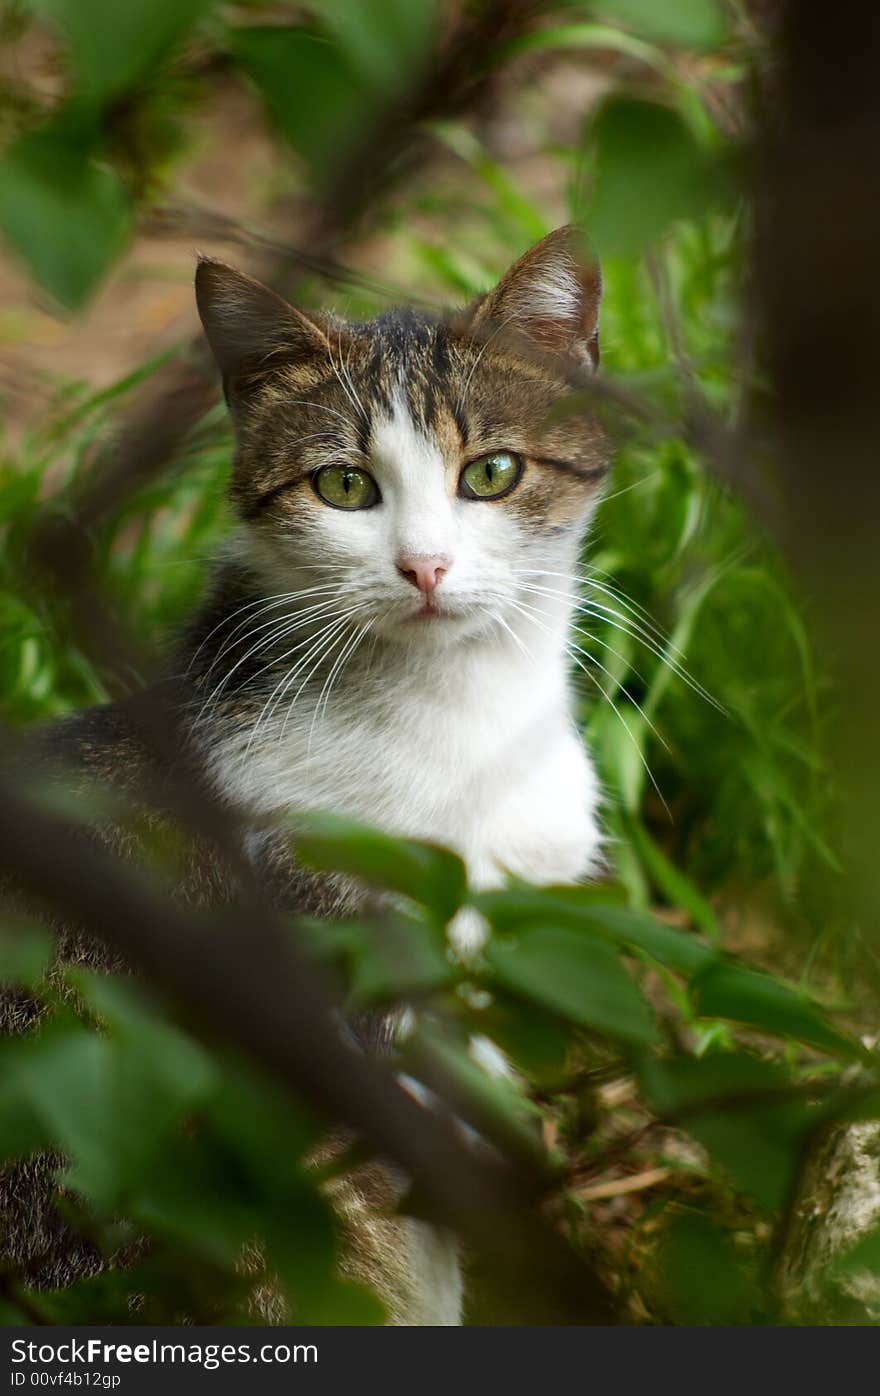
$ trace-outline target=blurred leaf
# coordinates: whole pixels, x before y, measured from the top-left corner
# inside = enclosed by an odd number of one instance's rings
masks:
[[[297,29],[261,27],[231,30],[230,43],[232,52],[254,81],[275,124],[286,139],[307,161],[320,182],[328,177],[376,121],[377,111],[373,90],[345,53],[326,36]]]
[[[7,984],[36,989],[43,980],[52,958],[54,948],[51,935],[46,928],[22,919],[14,921],[7,915],[0,920],[0,985]]]
[[[790,1086],[790,1076],[780,1064],[767,1062],[753,1055],[742,1053],[717,1053],[698,1059],[684,1055],[671,1058],[643,1057],[639,1067],[639,1076],[643,1090],[652,1108],[664,1118],[688,1118],[703,1108],[715,1108],[743,1096],[751,1098],[767,1094],[775,1099],[778,1092]]]
[[[31,1098],[19,1069],[24,1045],[19,1041],[5,1041],[0,1048],[0,1160],[5,1162],[23,1159],[40,1149],[49,1147],[53,1141],[53,1135],[35,1101]]]
[[[17,1061],[16,1078],[23,1095],[32,1105],[56,1146],[70,1156],[77,1186],[93,1199],[110,1206],[118,1195],[120,1182],[115,1149],[108,1147],[117,1127],[111,1117],[114,1056],[112,1045],[94,1033],[75,1028],[67,1031],[44,1032]]]
[[[532,1083],[542,1087],[560,1080],[564,1072],[573,1034],[572,1027],[554,1015],[531,1003],[525,1013],[521,1000],[507,995],[495,984],[492,1004],[472,1015],[471,1022],[475,1031],[484,1035],[497,1044],[518,1070]]]
[[[214,1322],[241,1322],[247,1313],[254,1286],[253,1276],[211,1263],[202,1254],[187,1252],[179,1246],[165,1247],[154,1238],[146,1258],[132,1266],[105,1270],[65,1289],[53,1291],[45,1296],[48,1321],[55,1324],[127,1324],[132,1322],[135,1295],[137,1321],[141,1324],[179,1324],[183,1315],[210,1314]]]
[[[588,1027],[623,1042],[645,1045],[654,1042],[657,1036],[649,1008],[613,950],[599,939],[582,932],[551,928],[522,932],[513,940],[491,939],[483,952],[497,980],[508,989],[547,1008],[581,1026]]]
[[[13,1078],[54,1142],[70,1159],[68,1178],[72,1186],[104,1208],[112,1208],[143,1174],[186,1111],[206,1098],[217,1079],[207,1054],[175,1028],[138,1006],[133,986],[81,970],[71,976],[91,1005],[112,1019],[112,1032],[105,1036],[62,1021],[50,1025],[16,1058]]]
[[[642,951],[670,969],[686,975],[711,964],[717,956],[717,950],[692,933],[670,926],[654,917],[626,908],[608,907],[597,910],[592,920],[596,929],[612,938],[623,948],[629,947]]]
[[[320,1174],[306,1158],[326,1142],[326,1126],[281,1088],[233,1059],[225,1065],[223,1090],[212,1099],[205,1113],[213,1134],[213,1154],[224,1153],[236,1162],[229,1175],[238,1178],[242,1196],[252,1191],[254,1209],[260,1209],[260,1228],[269,1271],[279,1278],[293,1306],[298,1323],[379,1323],[384,1315],[374,1296],[342,1279],[337,1272],[337,1238],[329,1201],[317,1193]],[[165,1195],[159,1203],[163,1225],[178,1226],[178,1201]]]
[[[432,122],[429,129],[439,141],[469,165],[492,194],[495,210],[507,224],[520,230],[529,243],[540,240],[549,230],[547,219],[531,198],[522,192],[503,165],[489,154],[484,145],[469,127],[460,122]],[[470,295],[486,289],[485,275],[481,284],[467,288],[466,293]]]
[[[746,1023],[774,1034],[787,1036],[816,1045],[835,1054],[874,1061],[872,1054],[834,1027],[817,1003],[805,993],[772,976],[729,962],[721,961],[708,966],[699,972],[691,986],[696,1009],[702,1016],[727,1018]]]
[[[526,1098],[517,1082],[509,1076],[489,1072],[479,1062],[480,1045],[475,1049],[473,1043],[458,1042],[422,1023],[417,1032],[406,1041],[400,1058],[403,1070],[453,1108],[456,1114],[514,1161],[520,1160],[533,1166],[541,1164],[544,1156],[539,1134],[535,1127],[534,1108]]]
[[[434,845],[396,838],[362,824],[329,814],[309,814],[295,818],[293,840],[297,856],[310,867],[323,871],[343,872],[372,887],[401,893],[433,912],[440,921],[449,921],[462,903],[466,890],[466,876],[463,863],[456,854]]]
[[[606,25],[591,23],[573,23],[537,28],[510,41],[504,50],[505,55],[513,56],[519,53],[560,49],[597,49],[620,53],[643,62],[649,66],[663,69],[668,66],[663,54],[642,38]]]
[[[75,131],[67,131],[57,123],[19,138],[0,159],[0,228],[13,250],[24,260],[33,276],[64,305],[77,309],[87,300],[111,262],[121,251],[129,231],[130,215],[123,189],[113,170],[94,159]]]
[[[227,1148],[236,1154],[245,1168],[252,1176],[254,1185],[274,1198],[282,1195],[298,1173],[303,1157],[319,1143],[326,1127],[304,1104],[291,1100],[290,1094],[275,1083],[233,1059],[224,1063],[223,1090],[216,1093],[206,1105],[204,1113]],[[285,1167],[279,1168],[279,1158],[285,1159]]]
[[[596,173],[586,218],[590,238],[601,254],[635,255],[660,238],[676,221],[701,215],[724,191],[723,168],[719,158],[698,144],[688,125],[676,111],[657,104],[617,98],[604,104],[590,132],[596,148]]]
[[[730,1235],[706,1216],[692,1211],[671,1217],[662,1229],[655,1262],[657,1272],[655,1301],[666,1321],[679,1325],[727,1325],[748,1323],[760,1295],[755,1276],[738,1255]]]
[[[529,928],[552,927],[603,935],[620,947],[641,950],[669,968],[690,976],[718,957],[714,949],[690,933],[671,927],[647,914],[625,907],[602,902],[608,888],[594,887],[519,888],[480,894],[473,898],[474,903],[497,931],[506,934]]]
[[[145,1175],[128,1204],[135,1220],[161,1236],[179,1240],[220,1266],[232,1266],[240,1261],[244,1245],[259,1235],[260,1211],[257,1197],[246,1187],[230,1159],[203,1138],[196,1137],[177,1141],[167,1151],[162,1166]]]
[[[18,1326],[30,1321],[29,1316],[25,1313],[24,1308],[19,1306],[13,1301],[0,1300],[0,1326]]]
[[[658,4],[655,0],[600,0],[596,7],[600,14],[632,26],[639,36],[681,46],[700,49],[717,47],[723,43],[728,32],[723,11],[717,0],[675,0],[671,3]]]
[[[651,1107],[662,1117],[670,1119],[693,1135],[733,1176],[739,1184],[772,1211],[784,1206],[798,1172],[802,1148],[814,1121],[805,1102],[786,1098],[792,1080],[781,1065],[741,1053],[718,1053],[698,1059],[682,1057],[671,1059],[644,1057],[638,1070],[642,1089]]]
[[[205,1048],[161,1016],[139,984],[119,977],[74,969],[67,974],[91,1008],[108,1022],[125,1051],[124,1063],[126,1070],[139,1067],[142,1084],[148,1079],[179,1108],[182,1104],[207,1097],[218,1080],[216,1070]]]
[[[267,1268],[272,1276],[277,1276],[290,1302],[293,1317],[298,1324],[331,1325],[381,1325],[387,1317],[384,1307],[371,1291],[339,1273],[336,1229],[329,1202],[312,1187],[301,1187],[296,1194],[288,1196],[283,1209],[270,1217],[266,1247]]]
[[[410,0],[321,0],[319,11],[320,19],[336,36],[352,65],[379,93],[401,89],[417,80],[430,48],[437,22],[437,0],[421,0],[416,5]]]
[[[639,818],[627,818],[627,831],[643,861],[655,885],[673,906],[678,906],[688,913],[692,921],[714,940],[718,937],[718,925],[714,912],[687,876],[671,862]]]
[[[446,939],[442,922],[430,926],[418,918],[405,916],[394,909],[384,910],[373,919],[345,919],[329,922],[314,918],[297,918],[295,932],[298,938],[305,939],[309,953],[319,960],[328,959],[342,964],[348,984],[347,1010],[352,1011],[422,995],[438,990],[448,983],[455,973],[446,953]]]
[[[389,915],[370,924],[364,923],[361,934],[353,950],[350,985],[349,1009],[392,1003],[439,990],[452,979],[453,970],[446,956],[444,945],[427,925]]]
[[[32,0],[33,4],[57,22],[68,42],[79,89],[93,100],[103,102],[131,88],[156,66],[193,26],[200,16],[214,6],[216,0]]]

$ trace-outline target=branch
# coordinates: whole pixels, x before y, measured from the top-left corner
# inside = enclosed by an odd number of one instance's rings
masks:
[[[396,1081],[389,1069],[348,1044],[336,1027],[327,995],[313,968],[272,910],[251,898],[211,924],[185,910],[132,867],[83,840],[83,830],[60,816],[40,810],[15,784],[0,784],[0,870],[63,917],[74,918],[115,950],[193,1016],[209,1039],[221,1038],[246,1053],[292,1090],[301,1093],[331,1119],[348,1125],[412,1176],[436,1208],[436,1219],[451,1226],[495,1264],[511,1300],[528,1306],[531,1317],[580,1322],[613,1322],[614,1302],[590,1268],[540,1219],[535,1206],[545,1178],[466,1145],[452,1120],[417,1103]]]

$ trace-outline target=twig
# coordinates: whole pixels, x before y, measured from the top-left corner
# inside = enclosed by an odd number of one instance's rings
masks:
[[[603,1200],[646,1190],[652,1188],[665,1181],[672,1175],[672,1170],[665,1167],[657,1167],[625,1178],[596,1183],[575,1189],[574,1194],[578,1199],[585,1202]]]

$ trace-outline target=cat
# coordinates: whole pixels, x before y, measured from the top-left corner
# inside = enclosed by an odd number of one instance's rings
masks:
[[[598,365],[599,270],[578,254],[578,235],[564,227],[544,238],[511,267],[494,289],[466,309],[441,316],[396,309],[364,324],[295,308],[253,279],[210,257],[198,261],[195,292],[201,320],[220,372],[237,439],[229,493],[236,522],[213,572],[205,600],[183,635],[175,659],[181,739],[218,796],[253,819],[247,853],[279,900],[291,908],[333,917],[356,906],[356,890],[297,868],[266,817],[323,808],[457,850],[475,888],[496,888],[510,875],[545,884],[584,879],[602,863],[597,780],[573,718],[567,645],[576,603],[579,554],[610,463],[605,433],[593,414],[570,394]],[[460,1323],[463,1284],[453,1239],[418,1222],[382,1219],[374,1204],[396,1194],[382,1170],[337,1198],[354,1234],[347,1266],[378,1289],[395,1324]],[[56,755],[135,791],[151,762],[124,707],[93,710],[56,725],[50,743]],[[478,919],[459,916],[450,933],[459,955],[474,954],[484,933]],[[210,876],[188,893],[197,901],[219,894]]]

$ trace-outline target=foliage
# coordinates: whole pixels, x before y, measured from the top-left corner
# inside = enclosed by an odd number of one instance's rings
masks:
[[[858,1012],[842,989],[839,897],[822,732],[830,708],[820,664],[778,558],[708,471],[704,414],[729,424],[765,389],[738,340],[747,216],[735,143],[714,124],[704,88],[733,83],[755,58],[709,0],[673,7],[612,2],[549,7],[541,24],[496,55],[499,64],[557,51],[625,56],[616,94],[594,115],[577,149],[544,151],[603,254],[606,289],[602,326],[604,373],[638,409],[611,425],[622,444],[584,565],[584,602],[573,660],[583,692],[578,717],[607,787],[612,880],[590,887],[471,892],[455,856],[324,818],[293,834],[302,860],[398,893],[393,914],[298,930],[352,1012],[409,1002],[420,1024],[401,1050],[406,1071],[417,1079],[438,1062],[456,1079],[459,1112],[506,1147],[535,1149],[531,1118],[540,1111],[559,1227],[616,1272],[632,1317],[669,1322],[770,1322],[780,1315],[773,1262],[810,1148],[835,1117],[876,1100],[876,1059],[858,1040]],[[35,1293],[14,1273],[3,1279],[6,1322],[37,1311],[51,1322],[247,1320],[250,1284],[240,1257],[255,1240],[298,1321],[379,1322],[374,1298],[337,1275],[338,1237],[312,1156],[326,1122],[224,1049],[205,1045],[157,995],[131,983],[57,965],[47,979],[46,929],[7,918],[1,943],[3,979],[34,994],[46,1009],[42,1030],[0,1045],[0,1148],[8,1161],[48,1147],[65,1154],[63,1206],[108,1256],[145,1232],[154,1242],[133,1264],[57,1293]],[[432,6],[329,0],[279,24],[276,5],[35,0],[17,8],[18,22],[47,24],[66,55],[66,89],[52,112],[29,106],[0,159],[0,228],[38,283],[67,307],[84,305],[170,172],[170,154],[187,142],[190,92],[213,66],[253,85],[278,136],[278,165],[314,192],[401,91],[388,77],[420,78],[440,21]],[[48,420],[9,450],[0,470],[0,703],[7,722],[23,725],[106,699],[106,677],[65,631],[63,603],[35,590],[24,561],[34,521],[66,505],[133,392],[161,366],[155,362],[101,394],[66,386]],[[477,292],[556,216],[514,182],[473,123],[450,121],[431,130],[446,163],[439,194],[418,179],[382,210],[394,264],[409,270],[413,291],[452,300]],[[230,434],[218,407],[191,434],[173,470],[136,493],[93,544],[98,573],[116,605],[150,641],[166,636],[195,603],[207,558],[223,533]],[[625,1257],[601,1209],[606,1172],[637,1180],[649,1165],[663,1173],[629,1217]],[[446,952],[447,924],[464,906],[485,918],[493,933],[477,960],[459,963]],[[469,1055],[474,1037],[499,1043],[516,1070],[516,1081],[487,1082]],[[746,921],[755,906],[773,931],[755,958],[733,954],[734,906]],[[376,311],[381,298],[363,287],[345,293],[351,313]],[[698,81],[679,49],[699,51]],[[794,978],[810,944],[810,977]],[[314,279],[302,295],[328,298]],[[176,105],[161,95],[175,78]]]

